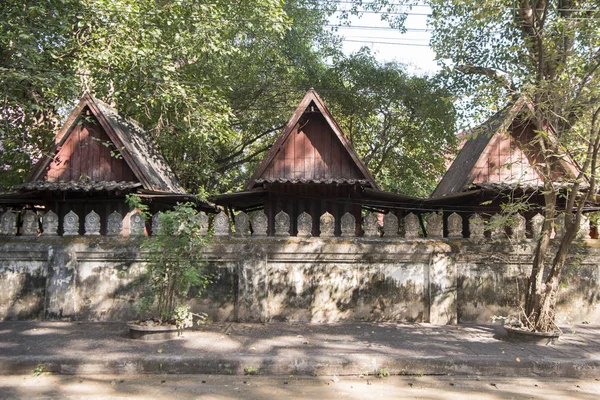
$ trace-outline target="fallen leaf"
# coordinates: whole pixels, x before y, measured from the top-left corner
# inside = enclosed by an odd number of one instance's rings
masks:
[[[164,351],[162,349],[158,349],[157,351],[158,353],[162,353]]]

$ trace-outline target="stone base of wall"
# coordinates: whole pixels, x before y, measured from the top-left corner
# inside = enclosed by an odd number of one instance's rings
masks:
[[[465,240],[422,240],[351,238],[227,238],[216,238],[206,253],[208,268],[215,276],[214,283],[197,299],[192,292],[189,302],[195,311],[206,312],[216,321],[291,321],[314,322],[363,321],[428,322],[435,324],[451,324],[459,322],[476,322],[489,323],[494,315],[517,315],[530,267],[533,242],[527,240],[516,246],[501,242],[478,244]],[[145,269],[145,258],[139,244],[144,238],[100,237],[12,237],[0,239],[0,320],[33,318],[91,320],[131,320],[137,317],[136,306],[145,289],[139,278]],[[591,242],[582,241],[564,275],[560,301],[559,322],[600,322],[600,251]]]

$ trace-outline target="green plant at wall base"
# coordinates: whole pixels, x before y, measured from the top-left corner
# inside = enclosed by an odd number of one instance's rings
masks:
[[[41,376],[46,367],[46,364],[44,363],[40,364],[38,364],[34,370],[33,375],[35,377]]]
[[[380,378],[386,378],[390,376],[390,373],[388,369],[384,368],[383,368],[379,370],[379,372],[377,376]]]
[[[248,375],[254,375],[258,374],[258,370],[257,368],[252,366],[247,366],[249,367],[245,368],[245,374]]]
[[[147,251],[147,270],[142,279],[149,284],[149,291],[142,297],[138,306],[138,312],[146,313],[155,305],[159,321],[168,321],[175,322],[179,329],[191,326],[195,315],[200,323],[206,321],[206,315],[192,313],[189,307],[181,304],[192,288],[200,295],[212,280],[212,275],[206,273],[203,252],[208,243],[208,237],[201,235],[198,214],[191,203],[177,204],[173,210],[162,212],[159,217],[159,223],[160,229],[150,238],[142,244],[142,248]],[[128,196],[127,201],[132,208],[140,210],[148,219],[147,207],[135,196]]]

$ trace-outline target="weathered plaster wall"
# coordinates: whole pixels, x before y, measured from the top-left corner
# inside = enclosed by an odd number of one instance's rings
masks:
[[[503,242],[474,243],[466,239],[452,240],[419,240],[368,238],[243,238],[216,238],[207,252],[208,267],[216,280],[199,299],[190,298],[194,310],[207,312],[214,320],[245,321],[295,321],[332,322],[348,320],[387,321],[422,321],[440,324],[463,322],[489,322],[492,315],[509,315],[518,311],[518,298],[522,296],[532,254],[532,243],[528,240],[515,247]],[[140,239],[101,237],[0,237],[0,319],[59,318],[106,320],[128,320],[136,317],[136,304],[144,290],[139,278],[144,269],[144,253],[140,251]],[[564,276],[559,318],[561,322],[600,322],[600,252],[595,241],[583,241]]]

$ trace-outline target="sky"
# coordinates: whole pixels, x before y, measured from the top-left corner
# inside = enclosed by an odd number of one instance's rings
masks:
[[[369,47],[380,62],[391,61],[397,61],[408,65],[409,71],[419,74],[432,74],[440,69],[434,60],[435,54],[429,46],[431,34],[427,29],[427,16],[431,11],[427,5],[423,7],[415,7],[411,10],[407,10],[408,15],[406,22],[407,32],[403,34],[398,30],[389,28],[388,22],[381,20],[381,14],[363,14],[362,18],[351,17],[351,28],[340,27],[338,33],[345,38],[343,45],[344,52],[348,54],[357,51],[364,46]]]

